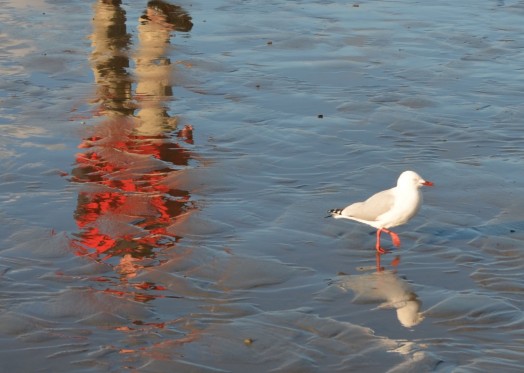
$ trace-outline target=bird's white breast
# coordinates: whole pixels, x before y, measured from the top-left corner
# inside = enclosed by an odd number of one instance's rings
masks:
[[[404,224],[410,220],[419,210],[422,202],[422,195],[418,188],[415,188],[410,190],[400,189],[395,190],[395,202],[391,210],[379,216],[377,220],[383,228],[389,228]]]

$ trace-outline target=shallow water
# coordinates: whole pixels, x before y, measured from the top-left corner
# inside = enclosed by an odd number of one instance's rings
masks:
[[[524,133],[522,125],[524,95],[522,70],[524,2],[520,1],[454,2],[373,1],[360,3],[321,1],[184,1],[176,4],[174,19],[167,19],[143,2],[0,1],[0,160],[0,285],[0,371],[63,371],[306,372],[449,372],[519,371],[524,357],[523,237]],[[396,230],[403,240],[400,251],[382,257],[383,272],[376,273],[372,229],[355,223],[324,219],[327,208],[339,207],[393,184],[400,172],[412,168],[436,184],[424,191],[425,201],[419,216]]]

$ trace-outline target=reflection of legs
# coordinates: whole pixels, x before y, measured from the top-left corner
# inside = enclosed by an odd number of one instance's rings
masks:
[[[392,260],[391,265],[396,268],[400,263],[400,256],[398,255]]]
[[[382,254],[378,252],[376,254],[376,266],[377,272],[380,272],[384,269],[381,266],[381,256]]]
[[[381,265],[381,256],[384,254],[377,252],[376,253],[376,266],[377,272],[380,272],[384,270],[384,269]],[[397,255],[392,261],[391,264],[392,267],[396,269],[400,263],[400,256]]]
[[[176,118],[169,117],[165,103],[172,94],[172,67],[168,54],[173,30],[190,31],[192,25],[190,16],[180,7],[157,0],[149,1],[146,10],[139,20],[138,33],[139,44],[135,60],[137,81],[136,90],[136,97],[139,102],[139,109],[137,114],[138,122],[137,130],[139,135],[148,136],[156,136],[167,133],[175,128],[177,123]]]
[[[130,37],[126,30],[126,13],[120,5],[121,1],[107,1],[99,0],[93,7],[94,12],[92,20],[93,32],[90,39],[92,44],[91,63],[96,85],[96,101],[101,104],[97,111],[97,115],[119,116],[131,114],[130,103],[131,81],[127,69],[129,65],[129,59],[126,52],[130,45]]]
[[[136,97],[139,102],[139,109],[137,113],[138,123],[137,129],[139,135],[148,137],[160,135],[176,126],[176,121],[169,120],[165,103],[168,98],[172,93],[170,78],[172,70],[170,62],[166,55],[170,37],[170,29],[166,27],[162,23],[153,21],[149,18],[144,18],[138,27],[138,35],[139,43],[135,63],[135,69],[137,80]]]

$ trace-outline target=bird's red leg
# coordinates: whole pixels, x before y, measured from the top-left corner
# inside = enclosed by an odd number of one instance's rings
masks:
[[[378,229],[377,232],[376,249],[377,253],[382,254],[389,253],[390,251],[385,249],[381,247],[380,242],[380,235],[383,230],[388,232],[390,232],[382,228]]]
[[[382,229],[382,230],[390,235],[394,246],[397,247],[399,247],[401,243],[399,236],[394,232],[386,229]]]

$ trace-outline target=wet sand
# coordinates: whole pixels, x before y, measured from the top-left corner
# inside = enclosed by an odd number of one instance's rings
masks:
[[[420,3],[408,1],[342,3],[319,1],[228,2],[185,1],[169,6],[162,2],[42,1],[1,1],[0,30],[0,197],[0,371],[269,372],[461,372],[520,372],[523,359],[523,238],[524,132],[522,125],[524,95],[522,74],[524,5],[518,1]],[[324,218],[327,209],[339,207],[393,185],[399,173],[412,168],[436,185],[424,192],[424,206],[411,223],[395,229],[402,239],[402,248],[381,258],[384,271],[375,270],[374,238],[369,227],[351,222]]]

